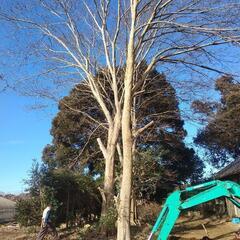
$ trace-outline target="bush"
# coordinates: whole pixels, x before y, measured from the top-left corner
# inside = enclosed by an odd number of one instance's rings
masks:
[[[103,229],[107,230],[108,233],[112,233],[115,232],[116,228],[117,215],[117,211],[115,207],[113,206],[111,207],[109,207],[106,214],[105,215],[101,217],[99,224],[101,229]]]
[[[19,224],[26,227],[29,226],[35,226],[40,224],[41,218],[41,207],[40,200],[37,198],[30,198],[26,199],[22,199],[17,202],[16,207],[16,219]]]
[[[162,206],[160,204],[153,202],[147,202],[140,206],[138,206],[139,219],[141,223],[141,224],[146,223],[150,224],[154,224],[159,214],[162,209]]]

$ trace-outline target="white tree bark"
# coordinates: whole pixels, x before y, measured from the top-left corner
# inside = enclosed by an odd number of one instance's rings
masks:
[[[137,7],[137,0],[131,1],[131,27],[130,31],[127,51],[126,70],[124,81],[124,101],[122,117],[122,130],[123,152],[123,158],[122,169],[123,167],[122,180],[120,194],[120,201],[118,213],[118,223],[117,240],[131,240],[130,225],[130,216],[131,202],[132,180],[132,173],[133,161],[132,150],[133,138],[131,124],[131,117],[132,103],[133,93],[132,91],[134,74],[135,56],[134,50],[135,34],[135,30]]]

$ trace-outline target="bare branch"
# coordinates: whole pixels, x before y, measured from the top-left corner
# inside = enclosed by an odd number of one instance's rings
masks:
[[[137,130],[134,134],[134,138],[137,138],[141,133],[154,124],[154,121],[152,121],[150,122],[143,127]]]

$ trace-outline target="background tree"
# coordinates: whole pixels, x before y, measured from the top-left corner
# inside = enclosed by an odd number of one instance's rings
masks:
[[[184,123],[181,117],[178,100],[175,90],[170,82],[166,78],[164,74],[160,74],[155,68],[149,74],[142,86],[144,92],[133,97],[132,121],[133,139],[133,145],[132,149],[133,155],[133,190],[132,197],[136,195],[140,197],[160,200],[162,198],[177,185],[182,181],[186,180],[188,175],[191,178],[194,174],[201,176],[203,167],[201,162],[195,155],[194,151],[186,147],[183,141],[186,135],[183,125]],[[147,65],[143,63],[136,77],[140,79],[147,67]]]
[[[65,222],[68,227],[70,223],[73,227],[76,223],[79,224],[83,224],[87,222],[95,221],[100,215],[101,205],[100,195],[97,186],[97,182],[90,177],[77,173],[73,173],[67,170],[61,169],[57,169],[48,173],[46,177],[42,181],[42,186],[46,193],[49,189],[53,191],[53,197],[56,201],[58,205],[58,209],[56,217],[57,222],[60,223]]]
[[[184,143],[178,141],[177,146],[162,146],[157,147],[153,150],[148,150],[137,153],[136,160],[134,164],[134,170],[133,189],[138,199],[142,199],[153,200],[160,202],[165,198],[167,194],[183,184],[189,182],[193,183],[198,181],[202,177],[203,169],[203,163],[198,157],[195,153],[193,149],[187,148]],[[169,145],[174,144],[171,142],[169,142]]]
[[[166,193],[173,189],[174,185],[177,184],[195,174],[200,176],[202,171],[202,165],[195,155],[193,150],[187,148],[183,142],[185,134],[175,91],[164,75],[154,70],[151,75],[152,80],[147,83],[146,90],[143,95],[134,97],[135,107],[132,111],[135,129],[141,129],[141,126],[145,126],[147,121],[151,122],[146,131],[135,133],[136,139],[134,148],[135,150],[133,190],[138,199],[143,198],[154,199],[154,195],[158,198],[163,197],[162,192]],[[94,100],[82,93],[81,88],[84,83],[83,81],[73,89],[68,96],[61,100],[59,104],[59,111],[52,123],[52,128],[51,133],[53,137],[53,145],[47,146],[44,152],[44,156],[45,161],[49,162],[53,161],[53,165],[63,167],[72,166],[72,162],[78,163],[73,167],[79,171],[79,165],[83,169],[89,168],[91,174],[98,174],[103,175],[103,169],[102,158],[95,141],[96,135],[101,134],[103,139],[104,131],[100,128],[92,134],[92,130],[94,123],[90,121],[82,115],[82,111],[88,111],[88,114],[94,114],[96,119],[100,122],[102,116],[96,117],[99,110]],[[120,177],[120,172],[116,171],[117,181]],[[142,65],[142,70],[146,69],[146,65]],[[120,182],[118,181],[117,189],[119,189]],[[74,112],[70,109],[75,108]],[[142,75],[140,71],[139,77]],[[163,191],[164,187],[167,190]]]
[[[220,94],[220,102],[207,102],[197,101],[192,104],[196,112],[204,114],[205,120],[207,121],[207,125],[203,129],[199,131],[197,136],[195,140],[196,144],[205,148],[209,154],[210,160],[215,166],[221,166],[226,164],[232,159],[234,159],[239,156],[240,152],[240,132],[238,124],[240,117],[240,84],[234,80],[232,76],[224,76],[217,79],[216,84],[216,89]]]
[[[102,160],[103,158],[100,150],[97,145],[96,138],[101,135],[105,142],[107,138],[107,131],[100,124],[104,125],[104,117],[95,100],[89,92],[85,91],[85,83],[84,81],[74,87],[71,91],[68,96],[64,97],[59,103],[59,112],[52,122],[51,134],[53,137],[53,145],[47,146],[44,152],[44,160],[47,162],[53,160],[58,167],[79,168],[79,167],[83,170],[88,164],[91,165],[92,161]]]
[[[39,199],[37,198],[29,198],[18,200],[16,204],[16,221],[22,226],[28,227],[29,226],[38,226],[41,219],[41,213],[40,208],[41,210],[41,205]]]
[[[53,215],[53,219],[57,224],[66,223],[67,227],[70,225],[81,224],[97,220],[100,215],[101,205],[100,195],[97,187],[99,182],[92,180],[94,179],[79,172],[74,172],[61,168],[49,168],[46,164],[41,166],[36,162],[34,162],[28,178],[26,181],[28,195],[25,199],[21,199],[17,204],[17,221],[24,226],[32,226],[39,225],[39,219],[41,219],[41,215],[43,210],[50,201],[53,206],[54,213]]]

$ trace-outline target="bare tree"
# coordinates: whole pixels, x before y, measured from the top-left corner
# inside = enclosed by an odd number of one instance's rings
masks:
[[[196,72],[202,69],[219,73],[224,72],[213,65],[214,61],[220,46],[229,43],[239,46],[240,28],[238,20],[240,5],[238,0],[122,0],[115,1],[107,0],[76,1],[72,0],[34,0],[24,5],[21,1],[11,6],[2,5],[1,18],[11,23],[15,23],[21,30],[33,33],[32,38],[33,43],[39,36],[40,40],[35,51],[37,55],[41,54],[51,67],[44,71],[50,73],[60,73],[65,76],[76,76],[81,79],[85,79],[89,90],[98,103],[106,119],[106,123],[100,125],[107,129],[108,135],[106,142],[98,137],[98,143],[105,159],[105,176],[103,192],[107,200],[112,193],[114,180],[114,158],[117,148],[122,160],[122,178],[118,211],[118,229],[117,240],[130,240],[130,203],[131,199],[134,133],[140,133],[149,126],[150,122],[138,129],[132,128],[132,107],[134,103],[133,99],[135,95],[144,92],[145,81],[152,81],[148,77],[149,72],[156,66],[161,70],[173,68],[177,65]],[[114,98],[111,100],[103,85],[95,78],[97,71],[103,70],[110,85]],[[148,66],[140,78],[136,78],[138,70],[143,62],[147,62]],[[124,79],[117,78],[118,72],[121,68],[125,69]],[[118,145],[120,131],[122,135],[122,153]]]

